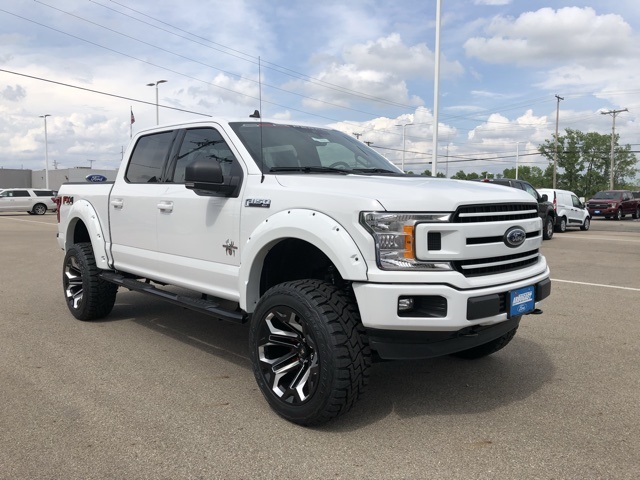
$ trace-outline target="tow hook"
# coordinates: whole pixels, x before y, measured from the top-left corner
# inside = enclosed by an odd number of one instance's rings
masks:
[[[543,313],[543,311],[541,309],[537,308],[527,314],[530,315],[539,315]]]

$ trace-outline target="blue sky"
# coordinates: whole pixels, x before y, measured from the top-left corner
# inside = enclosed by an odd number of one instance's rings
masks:
[[[405,127],[405,167],[415,171],[431,170],[436,0],[378,1],[318,1],[202,0],[126,2],[122,0],[7,0],[0,7],[0,161],[0,167],[44,169],[44,127],[41,115],[47,114],[49,163],[62,167],[116,168],[129,140],[131,107],[136,118],[132,131],[156,125],[155,88],[145,85],[159,80],[160,123],[202,119],[205,115],[245,118],[261,105],[265,119],[328,125],[360,136],[398,165],[402,160],[403,124],[413,124]],[[600,111],[628,108],[616,117],[616,134],[640,151],[640,61],[640,12],[636,0],[602,1],[442,0],[438,167],[449,176],[459,170],[500,172],[518,162],[545,167],[545,161],[535,154],[537,146],[554,134],[558,94],[561,98],[559,127],[610,134],[613,118]]]

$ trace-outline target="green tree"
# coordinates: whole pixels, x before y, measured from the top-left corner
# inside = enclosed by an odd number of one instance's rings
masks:
[[[565,129],[565,135],[558,136],[558,148],[556,178],[556,184],[558,188],[570,190],[582,196],[589,197],[597,191],[609,188],[611,135],[604,135],[594,132],[585,133],[577,130]],[[629,145],[618,146],[619,136],[615,135],[615,145],[614,188],[623,188],[636,178],[637,170],[635,166],[637,160]],[[551,138],[538,147],[539,152],[549,160],[550,164],[544,173],[542,186],[552,187],[553,167],[555,149],[555,140]]]
[[[531,167],[524,165],[518,167],[518,179],[526,181],[530,183],[535,187],[540,188],[544,188],[545,182],[544,174],[543,170],[536,166]],[[502,174],[504,178],[516,179],[516,171],[515,167],[513,168],[509,168],[504,170]]]

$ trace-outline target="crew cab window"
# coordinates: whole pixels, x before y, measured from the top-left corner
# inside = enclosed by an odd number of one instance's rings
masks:
[[[169,179],[174,183],[185,183],[185,167],[196,160],[205,160],[218,162],[221,167],[225,185],[233,177],[241,176],[242,170],[235,156],[224,139],[218,131],[212,128],[200,128],[196,129],[187,129],[177,157],[175,161],[175,167],[172,175],[169,175]]]
[[[174,130],[141,137],[137,142],[134,148],[125,176],[126,181],[130,183],[155,183],[160,181],[163,167],[164,164],[169,155],[175,134]]]

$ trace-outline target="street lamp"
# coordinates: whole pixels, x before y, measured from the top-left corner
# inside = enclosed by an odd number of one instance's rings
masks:
[[[47,125],[47,117],[51,116],[50,114],[46,114],[39,117],[44,119],[44,124],[45,146],[45,188],[49,190],[49,178],[48,157],[48,148]]]
[[[404,124],[397,124],[394,126],[402,126],[403,128],[403,138],[402,157],[402,161],[401,168],[404,173],[405,152],[405,130],[406,126],[413,125],[413,123],[406,123]]]
[[[162,83],[166,83],[168,81],[166,80],[158,80],[158,81],[146,84],[148,85],[146,86],[155,86],[156,99],[155,103],[156,107],[156,124],[159,125],[159,110],[158,89],[158,85]]]

